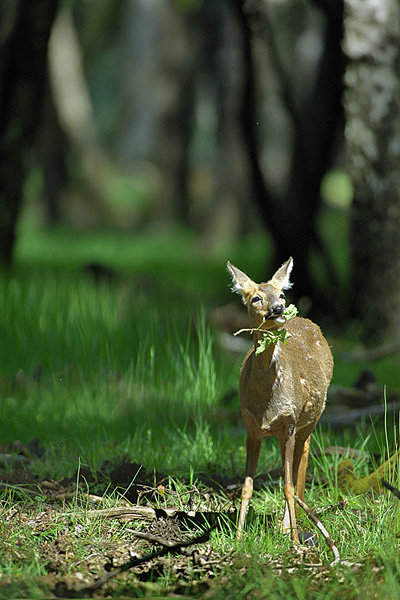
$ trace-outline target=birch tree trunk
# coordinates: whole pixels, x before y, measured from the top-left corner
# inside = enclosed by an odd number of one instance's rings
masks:
[[[351,249],[352,255],[351,296],[356,314],[362,318],[364,341],[374,344],[381,338],[399,337],[400,333],[400,5],[398,0],[345,0],[345,29],[344,50],[349,60],[345,76],[345,86],[346,136],[348,156],[348,168],[354,184],[355,192],[351,216]]]

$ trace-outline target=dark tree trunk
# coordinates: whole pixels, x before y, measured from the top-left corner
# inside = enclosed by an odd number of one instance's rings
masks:
[[[47,47],[50,31],[56,13],[58,0],[19,0],[13,27],[2,48],[0,106],[0,256],[8,262],[12,260],[16,224],[20,208],[26,167],[26,156],[33,142],[41,114],[42,102],[45,88]]]
[[[203,40],[203,57],[204,69],[210,81],[209,86],[214,92],[216,111],[216,157],[213,181],[213,188],[207,213],[204,240],[211,251],[223,240],[224,242],[237,240],[247,228],[250,212],[243,199],[248,197],[249,174],[240,122],[240,112],[243,82],[245,67],[243,60],[241,32],[236,17],[229,0],[221,0],[217,6],[212,0],[203,3]],[[214,25],[214,42],[211,46],[207,33],[210,29],[210,22]]]
[[[301,112],[294,110],[294,102],[286,86],[287,81],[281,81],[285,104],[293,124],[294,140],[290,178],[287,189],[276,195],[272,194],[265,182],[259,161],[258,144],[256,133],[257,110],[255,95],[255,82],[251,38],[254,31],[265,38],[271,34],[271,29],[262,8],[252,14],[246,12],[245,0],[233,0],[243,32],[243,47],[247,77],[243,99],[242,116],[243,133],[251,166],[254,188],[254,196],[262,221],[273,237],[275,249],[274,266],[280,266],[290,255],[295,258],[298,275],[296,290],[297,296],[310,296],[319,302],[321,297],[326,301],[331,298],[331,293],[324,294],[316,289],[310,270],[309,254],[311,247],[322,253],[324,264],[330,275],[332,290],[336,286],[335,274],[328,255],[320,242],[316,229],[316,220],[320,203],[320,189],[321,181],[331,161],[335,138],[342,115],[341,93],[344,64],[341,48],[342,32],[343,2],[339,0],[330,3],[316,2],[325,11],[326,21],[323,51],[314,87],[309,96],[309,100]]]
[[[362,318],[365,343],[375,344],[383,338],[398,338],[400,330],[400,110],[400,8],[398,0],[383,0],[378,4],[371,0],[346,0],[345,33],[344,49],[349,58],[345,79],[346,136],[348,155],[348,168],[353,180],[355,192],[351,217],[351,232],[352,270],[351,283],[354,315]]]
[[[278,219],[278,212],[275,210],[279,200],[272,195],[267,186],[264,179],[259,159],[259,143],[256,130],[257,114],[255,75],[252,46],[252,31],[249,19],[244,7],[245,0],[232,0],[241,32],[244,72],[243,91],[240,112],[240,121],[245,147],[251,171],[253,197],[265,228],[270,231],[275,241],[280,238],[280,230]]]
[[[276,246],[276,265],[282,264],[289,255],[296,257],[296,270],[303,275],[303,281],[298,281],[298,293],[308,295],[313,286],[309,268],[310,262],[309,252],[312,246],[320,251],[320,245],[316,228],[316,220],[321,203],[320,188],[322,179],[331,163],[335,139],[342,116],[342,80],[344,72],[344,62],[341,48],[343,13],[343,1],[337,0],[326,5],[326,20],[323,51],[315,84],[308,103],[300,115],[298,128],[295,132],[295,140],[292,158],[291,176],[284,200],[285,210],[281,213],[286,217],[280,228],[284,238]]]
[[[162,41],[160,49],[160,64],[158,96],[160,128],[157,144],[157,152],[156,161],[161,174],[162,182],[160,193],[155,209],[154,220],[156,224],[170,225],[176,220],[185,225],[190,223],[189,208],[188,175],[189,147],[194,125],[194,86],[196,70],[196,58],[198,54],[198,40],[190,36],[189,19],[169,1],[163,4],[162,23]]]
[[[56,109],[54,103],[52,92],[48,84],[45,95],[44,106],[45,119],[43,118],[37,133],[38,138],[38,149],[40,164],[43,171],[43,199],[46,209],[46,217],[49,224],[56,225],[60,220],[60,198],[63,191],[65,191],[68,185],[68,177],[66,161],[67,143],[64,133],[61,127]]]

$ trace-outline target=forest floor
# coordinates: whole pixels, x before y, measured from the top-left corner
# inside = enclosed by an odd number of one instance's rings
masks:
[[[0,598],[117,598],[121,597],[160,598],[282,598],[291,593],[296,598],[375,598],[390,583],[391,597],[400,590],[400,585],[397,561],[386,564],[382,556],[371,551],[331,567],[332,558],[321,535],[311,546],[295,547],[286,539],[279,549],[274,541],[269,548],[265,537],[283,536],[278,532],[272,534],[268,531],[276,527],[280,515],[272,514],[264,515],[258,530],[265,528],[257,543],[250,533],[248,547],[235,544],[236,500],[242,489],[238,479],[213,475],[200,477],[194,484],[183,480],[178,490],[177,482],[162,474],[147,471],[143,466],[129,461],[103,465],[104,471],[95,473],[81,467],[72,477],[42,481],[29,471],[29,462],[36,450],[34,445],[8,448],[8,455],[19,465],[2,475],[2,486],[6,489],[1,502],[1,557]],[[321,511],[337,521],[344,520],[339,530],[347,527],[350,517],[366,541],[371,523],[380,528],[378,515],[382,497],[362,498],[363,508],[344,498]],[[256,490],[279,485],[280,468],[257,477]],[[7,575],[7,565],[15,562],[36,565],[32,576],[27,569]],[[390,497],[385,500],[392,521],[397,506]],[[345,538],[355,534],[344,531],[338,547],[345,547]],[[38,576],[38,563],[44,573]]]
[[[63,478],[58,481],[40,481],[25,470],[10,471],[6,477],[13,500],[3,504],[2,517],[3,527],[2,558],[3,564],[16,559],[31,561],[33,556],[45,566],[46,574],[29,581],[24,578],[2,576],[0,580],[0,597],[30,597],[36,588],[38,593],[50,598],[63,597],[102,597],[128,595],[132,597],[167,595],[177,597],[188,594],[197,596],[213,589],[216,575],[234,563],[233,551],[222,552],[214,549],[209,540],[209,530],[218,528],[218,518],[224,512],[162,509],[163,497],[169,493],[162,482],[166,478],[148,472],[140,465],[133,463],[121,463],[108,474],[114,488],[122,489],[134,481],[118,500],[100,496],[102,475],[98,473],[94,475],[84,470],[70,478]],[[213,493],[220,498],[221,484],[210,480],[217,492],[208,486],[204,488],[208,503],[213,503]],[[191,495],[201,493],[193,487]],[[92,486],[96,490],[96,494],[91,493]],[[118,570],[123,565],[124,573]]]

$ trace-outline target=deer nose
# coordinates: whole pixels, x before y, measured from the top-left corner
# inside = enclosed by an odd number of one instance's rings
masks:
[[[274,315],[282,315],[282,314],[284,310],[284,305],[282,304],[275,304],[271,309],[271,314]]]

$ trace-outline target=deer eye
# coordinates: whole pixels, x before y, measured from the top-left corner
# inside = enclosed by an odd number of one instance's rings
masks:
[[[257,303],[262,301],[260,296],[257,296],[257,295],[253,297],[251,301],[253,302],[251,303]]]

